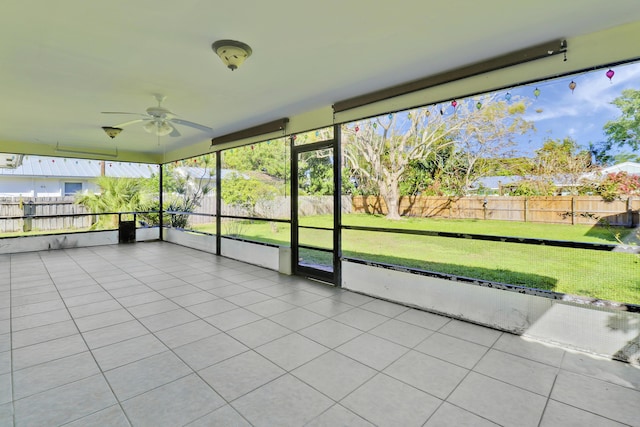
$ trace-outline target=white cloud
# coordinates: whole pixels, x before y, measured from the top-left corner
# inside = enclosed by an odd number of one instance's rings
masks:
[[[538,122],[557,119],[581,117],[585,118],[585,123],[592,123],[586,118],[591,117],[599,120],[601,118],[603,123],[619,114],[618,108],[610,103],[619,96],[623,90],[631,88],[640,89],[637,83],[640,79],[640,62],[624,66],[616,67],[614,76],[611,82],[606,76],[606,69],[601,69],[574,76],[541,83],[537,85],[541,92],[540,98],[533,100],[525,119]],[[568,86],[572,80],[577,84],[573,94]]]

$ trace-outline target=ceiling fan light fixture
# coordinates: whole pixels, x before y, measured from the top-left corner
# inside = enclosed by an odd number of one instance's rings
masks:
[[[165,136],[173,132],[173,127],[166,122],[163,121],[162,123],[158,125],[157,130],[157,132],[156,132],[158,136]]]
[[[144,124],[144,126],[143,127],[146,132],[151,133],[155,133],[156,129],[156,123],[153,121],[149,121],[148,123]]]
[[[116,137],[119,133],[121,133],[123,129],[116,127],[107,126],[103,126],[102,128],[107,135],[112,139]]]
[[[221,59],[226,66],[232,71],[238,68],[252,53],[252,49],[246,44],[242,42],[231,40],[218,40],[212,44],[212,49]]]
[[[155,134],[159,136],[165,136],[174,131],[171,125],[164,121],[150,121],[143,126],[143,127],[146,132]]]

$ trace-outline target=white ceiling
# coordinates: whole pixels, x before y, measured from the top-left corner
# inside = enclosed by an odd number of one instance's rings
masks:
[[[637,0],[526,1],[504,0],[393,1],[353,0],[293,1],[131,0],[88,1],[84,0],[4,0],[0,17],[0,152],[74,156],[55,147],[85,152],[118,153],[118,159],[148,162],[161,162],[209,151],[210,138],[283,117],[292,117],[292,131],[332,123],[331,105],[340,100],[437,73],[555,39],[568,39],[569,67],[577,69],[611,60],[622,60],[640,55],[640,8]],[[129,126],[112,141],[100,127],[130,120],[131,116],[101,115],[102,110],[140,112],[155,104],[155,93],[167,95],[164,106],[184,119],[212,127],[212,135],[179,125],[182,136],[157,138],[145,132],[139,124]],[[219,39],[237,39],[253,47],[253,55],[237,70],[231,73],[211,50],[211,43]],[[618,33],[616,46],[604,45],[611,31]],[[534,77],[547,73],[532,67]]]

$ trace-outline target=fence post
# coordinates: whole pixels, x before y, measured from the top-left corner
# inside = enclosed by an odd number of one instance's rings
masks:
[[[627,203],[627,216],[628,220],[627,221],[628,227],[633,227],[633,209],[632,196],[628,196]]]
[[[574,225],[575,225],[575,218],[576,214],[575,210],[576,210],[575,198],[576,197],[572,196],[571,201],[571,224]]]
[[[524,215],[524,222],[527,222],[528,218],[528,197],[525,197],[523,202],[524,206],[523,213],[524,211],[523,217]]]

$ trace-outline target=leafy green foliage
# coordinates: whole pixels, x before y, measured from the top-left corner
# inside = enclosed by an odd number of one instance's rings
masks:
[[[100,194],[86,193],[76,193],[75,203],[80,204],[84,206],[94,213],[117,212],[132,212],[149,210],[153,204],[153,200],[154,194],[157,194],[157,189],[153,192],[153,187],[156,182],[152,179],[128,178],[120,178],[103,176],[96,179],[96,183],[100,189]],[[116,228],[118,219],[116,215],[112,216],[99,215],[97,222],[91,227],[95,229],[103,229]]]
[[[242,172],[251,171],[258,171],[276,178],[289,181],[290,177],[289,163],[290,163],[289,145],[285,138],[235,148],[223,151],[223,168],[230,169]]]
[[[604,126],[605,133],[608,137],[607,143],[611,146],[620,146],[627,145],[631,147],[634,151],[640,149],[640,90],[630,89],[622,90],[622,95],[616,98],[611,102],[621,111],[621,116],[615,120],[607,122]]]
[[[167,164],[163,166],[163,188],[165,197],[163,210],[173,212],[194,212],[199,205],[203,197],[215,190],[215,183],[212,177],[215,170],[215,154],[209,154]],[[185,228],[188,223],[189,215],[173,214],[168,214],[163,217],[163,223],[176,228]],[[158,214],[149,214],[149,223],[153,225],[159,224]],[[152,206],[152,210],[159,210],[159,201],[155,200]]]
[[[333,180],[333,174],[332,151],[328,150],[321,150],[303,153],[299,156],[298,163],[298,182],[301,193],[309,195],[332,195],[334,191]]]
[[[539,180],[524,180],[519,182],[514,186],[507,190],[507,193],[514,196],[550,196],[555,194],[557,190],[555,185],[551,181]]]
[[[619,172],[617,173],[611,173],[606,176],[604,180],[599,183],[596,188],[596,193],[602,196],[605,201],[612,201],[623,196],[640,195],[640,176],[636,175],[630,175],[626,172]]]
[[[258,202],[262,200],[272,200],[277,194],[277,188],[274,187],[254,178],[244,176],[237,173],[232,173],[223,180],[221,197],[224,202],[230,205],[246,209],[250,216],[255,216],[255,207]]]

